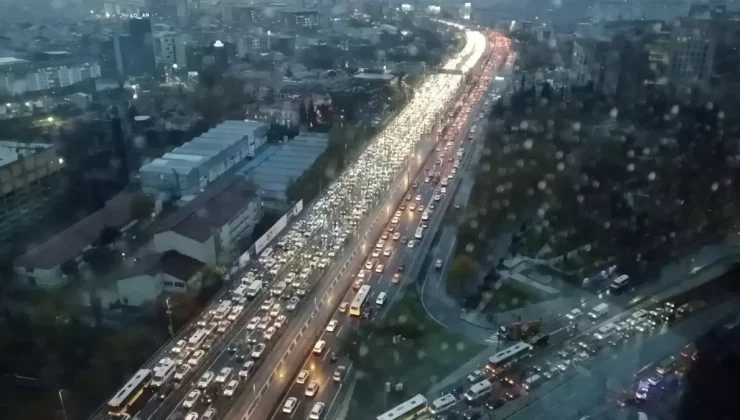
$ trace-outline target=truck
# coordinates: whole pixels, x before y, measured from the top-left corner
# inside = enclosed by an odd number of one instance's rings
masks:
[[[606,315],[608,312],[609,307],[607,303],[601,303],[592,308],[588,315],[592,320],[594,320],[598,319]]]
[[[249,299],[254,299],[257,295],[261,290],[263,286],[263,282],[259,280],[253,280],[249,285],[247,289],[246,294]]]

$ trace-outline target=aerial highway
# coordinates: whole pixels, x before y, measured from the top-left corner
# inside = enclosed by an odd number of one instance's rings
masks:
[[[322,306],[330,307],[345,288],[339,281],[349,264],[370,246],[367,237],[373,237],[390,215],[390,203],[402,198],[410,177],[422,167],[423,158],[434,145],[433,129],[461,89],[462,75],[434,74],[428,76],[415,91],[410,101],[347,170],[266,249],[233,282],[207,309],[126,383],[92,418],[133,416],[140,419],[184,418],[192,412],[206,418],[215,412],[221,418],[226,412],[254,411],[262,400],[269,404],[269,397],[289,373],[284,361],[320,314]],[[256,283],[261,285],[251,299],[246,290]],[[467,36],[475,40],[477,32]]]
[[[298,375],[292,378],[287,391],[271,413],[270,419],[287,418],[307,419],[311,413],[322,418],[332,418],[335,404],[343,383],[353,374],[351,361],[338,351],[343,336],[364,322],[370,322],[383,317],[392,304],[402,283],[414,280],[406,278],[407,272],[424,255],[419,246],[427,236],[427,230],[440,223],[443,206],[448,204],[460,170],[471,159],[470,144],[465,141],[471,122],[493,79],[497,56],[485,57],[477,78],[461,96],[440,137],[440,141],[433,154],[428,159],[424,168],[412,182],[403,201],[398,204],[373,248],[358,265],[344,274],[352,284],[314,342],[323,347],[319,353],[312,346],[304,355]]]

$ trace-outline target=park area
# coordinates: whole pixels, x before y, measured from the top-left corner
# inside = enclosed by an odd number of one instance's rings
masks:
[[[352,356],[356,380],[347,417],[353,419],[371,419],[419,393],[425,394],[436,382],[444,378],[462,364],[481,352],[485,347],[453,334],[428,317],[415,290],[410,288],[389,310],[382,325],[371,327],[371,334],[361,334]],[[391,383],[391,392],[385,392],[387,382]],[[398,383],[402,384],[402,389],[395,390]]]

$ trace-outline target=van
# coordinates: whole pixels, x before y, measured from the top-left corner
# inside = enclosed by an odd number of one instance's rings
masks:
[[[313,349],[313,353],[319,355],[321,355],[323,353],[325,346],[326,348],[326,342],[323,340],[319,340],[315,345]]]
[[[492,386],[491,382],[489,380],[485,379],[471,386],[471,387],[464,395],[467,400],[471,402],[491,392]]]
[[[534,388],[540,384],[543,378],[539,375],[535,374],[525,379],[522,385],[523,388],[528,391]]]
[[[385,292],[381,292],[376,299],[376,304],[380,306],[382,306],[384,303],[386,298],[386,294]]]
[[[457,400],[452,394],[448,393],[434,400],[430,405],[429,409],[432,414],[436,414],[441,413],[455,406]]]

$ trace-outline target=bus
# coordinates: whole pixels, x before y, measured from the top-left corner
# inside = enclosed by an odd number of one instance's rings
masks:
[[[629,280],[629,275],[621,275],[616,279],[612,282],[609,288],[610,293],[614,293],[616,294],[622,292],[628,286]]]
[[[208,335],[208,331],[205,329],[199,329],[188,339],[187,348],[190,352],[198,349]]]
[[[173,360],[169,358],[163,358],[154,369],[154,373],[153,378],[151,382],[151,387],[160,387],[165,383],[172,377],[175,372],[177,366]]]
[[[377,420],[409,420],[418,419],[428,414],[427,400],[423,395],[419,394],[409,400],[378,416],[377,415]]]
[[[525,342],[519,342],[495,354],[489,358],[486,368],[494,374],[499,373],[509,364],[529,354],[533,347],[529,344]]]
[[[120,389],[108,403],[108,414],[115,418],[128,418],[134,413],[138,411],[138,405],[146,402],[149,398],[141,398],[150,382],[152,372],[148,369],[141,369]]]
[[[226,317],[230,311],[232,303],[230,300],[223,300],[219,305],[215,311],[213,317],[214,319],[219,321]]]
[[[453,407],[457,402],[456,398],[452,394],[448,393],[434,400],[429,407],[429,411],[433,414],[437,414],[445,411]]]
[[[242,298],[244,298],[248,288],[248,284],[240,284],[232,293],[232,300],[237,301]]]
[[[424,229],[423,227],[417,227],[415,234],[415,238],[420,240],[423,237]]]
[[[363,308],[368,299],[371,288],[369,285],[362,285],[352,301],[350,307],[350,315],[356,316],[360,316]]]

